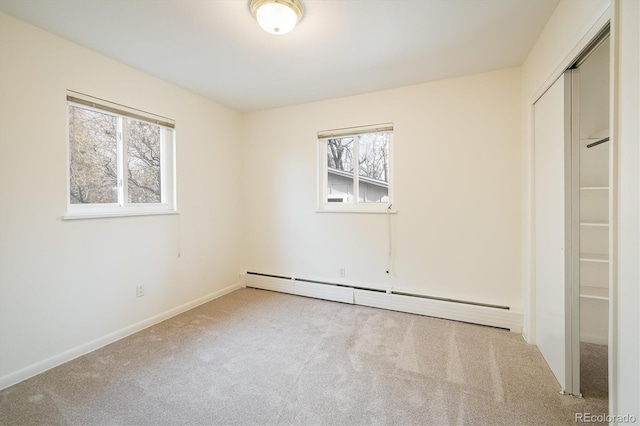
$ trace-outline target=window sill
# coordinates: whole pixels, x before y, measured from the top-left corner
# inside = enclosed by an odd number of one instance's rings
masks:
[[[147,216],[164,215],[178,215],[180,211],[175,211],[126,211],[118,212],[74,213],[69,213],[62,216],[62,220],[72,220],[95,219],[107,218],[122,217]]]
[[[380,210],[370,210],[348,209],[331,210],[321,209],[316,209],[316,213],[348,213],[353,214],[351,213],[374,214],[397,214],[397,210],[386,210],[388,209]]]

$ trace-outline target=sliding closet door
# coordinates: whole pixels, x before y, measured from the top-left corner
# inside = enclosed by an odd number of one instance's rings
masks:
[[[536,300],[536,343],[565,393],[579,394],[579,379],[574,388],[573,363],[579,356],[579,338],[571,327],[579,327],[579,321],[572,321],[572,306],[575,309],[572,278],[572,200],[571,85],[571,71],[566,71],[534,105],[535,123],[534,151],[535,221],[535,278]]]

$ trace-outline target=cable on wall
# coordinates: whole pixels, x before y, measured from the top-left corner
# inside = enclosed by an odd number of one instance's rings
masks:
[[[388,236],[388,253],[387,262],[386,273],[389,274],[391,270],[392,258],[392,240],[391,217],[391,212],[392,204],[389,205],[386,211],[387,220]]]

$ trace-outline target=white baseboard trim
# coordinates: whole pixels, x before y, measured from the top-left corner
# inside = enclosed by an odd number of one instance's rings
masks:
[[[245,286],[267,290],[291,294],[295,294],[294,280],[285,277],[262,275],[247,274],[244,280]]]
[[[241,281],[232,285],[166,311],[93,340],[18,370],[0,377],[0,390],[8,387],[86,354],[161,322],[215,299],[225,295],[244,286]]]
[[[446,319],[482,325],[508,329],[513,332],[521,333],[522,329],[522,314],[513,309],[506,309],[453,302],[410,296],[391,294],[392,310]]]
[[[502,307],[483,305],[470,302],[443,300],[426,296],[394,292],[393,290],[383,291],[358,285],[350,286],[343,283],[311,282],[303,278],[290,277],[249,272],[245,277],[244,281],[248,287],[347,303],[428,316],[507,329],[516,333],[522,333],[523,323],[523,313],[521,307]]]
[[[292,280],[294,283],[294,290],[296,295],[322,299],[350,304],[354,304],[354,297],[352,288],[315,283],[296,280]]]
[[[580,332],[580,341],[584,343],[588,343],[600,345],[608,345],[608,337],[607,335],[597,334],[592,334]]]

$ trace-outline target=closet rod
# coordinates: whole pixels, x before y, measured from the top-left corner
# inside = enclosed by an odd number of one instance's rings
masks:
[[[587,145],[586,146],[587,148],[591,148],[598,145],[609,141],[611,139],[608,137],[606,137],[602,139],[594,142]]]

